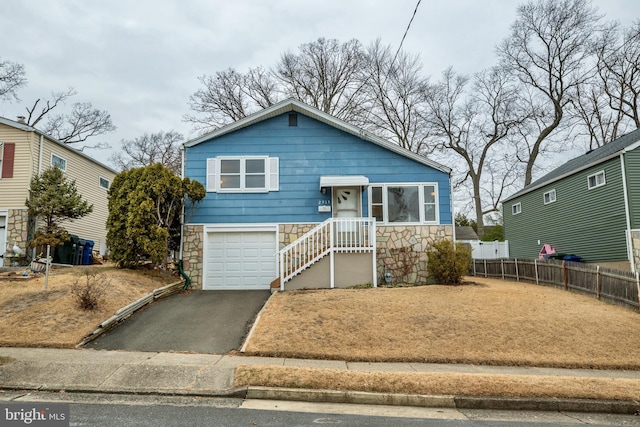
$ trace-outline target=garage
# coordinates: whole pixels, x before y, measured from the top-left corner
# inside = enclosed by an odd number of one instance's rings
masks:
[[[216,230],[207,232],[205,258],[205,265],[203,289],[208,290],[252,290],[269,289],[271,281],[277,277],[276,256],[277,249],[276,232],[271,230],[232,231]]]

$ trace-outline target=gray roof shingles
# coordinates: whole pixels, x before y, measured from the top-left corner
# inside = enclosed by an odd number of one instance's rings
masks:
[[[629,146],[640,141],[640,129],[637,129],[611,142],[567,162],[526,186],[521,190],[515,193],[504,200],[505,202],[534,190],[544,185],[555,181],[561,177],[570,175],[574,173],[596,164],[622,151]]]

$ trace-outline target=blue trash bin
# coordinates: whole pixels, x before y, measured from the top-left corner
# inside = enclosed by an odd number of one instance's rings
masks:
[[[94,245],[94,241],[88,240],[86,240],[84,246],[82,264],[85,265],[91,265],[93,261],[92,258],[92,253]]]

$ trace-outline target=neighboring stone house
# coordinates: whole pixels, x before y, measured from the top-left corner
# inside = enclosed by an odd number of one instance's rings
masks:
[[[0,267],[4,264],[5,254],[10,257],[14,243],[25,252],[37,226],[36,220],[28,217],[25,202],[28,197],[28,190],[32,177],[55,165],[64,171],[67,178],[75,181],[79,192],[93,207],[93,212],[85,217],[62,224],[69,233],[94,242],[94,250],[99,250],[102,255],[106,252],[106,221],[108,213],[107,200],[107,191],[117,172],[68,145],[58,141],[28,125],[0,117],[0,257]]]
[[[282,289],[343,287],[368,283],[376,285],[384,280],[427,283],[426,251],[434,241],[453,238],[449,168],[407,150],[298,101],[289,99],[189,142],[185,144],[184,169],[186,177],[201,181],[208,193],[184,225],[183,242],[184,267],[196,286],[205,289],[267,289],[271,286]]]

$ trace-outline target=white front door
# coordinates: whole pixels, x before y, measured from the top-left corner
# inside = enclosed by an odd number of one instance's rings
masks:
[[[342,218],[346,219],[353,218],[359,218],[361,215],[361,192],[359,187],[333,187],[333,214],[334,218]],[[359,224],[357,221],[338,222],[336,225],[335,242],[337,246],[359,246],[361,233],[359,233]]]
[[[4,214],[0,214],[0,267],[4,267],[4,259],[6,247],[7,246],[6,237],[7,216]]]
[[[354,218],[360,216],[360,205],[361,193],[359,187],[333,187],[333,209],[334,217],[339,218]]]

